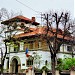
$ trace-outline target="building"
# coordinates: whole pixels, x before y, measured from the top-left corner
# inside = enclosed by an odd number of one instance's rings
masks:
[[[35,66],[36,69],[37,68],[41,68],[46,65],[50,70],[51,68],[51,64],[50,51],[48,46],[46,40],[41,37],[41,35],[45,33],[44,31],[45,27],[44,25],[44,27],[40,26],[40,24],[39,23],[35,21],[35,17],[32,17],[32,19],[27,18],[23,16],[17,16],[15,17],[10,19],[2,22],[2,25],[3,23],[6,27],[7,28],[5,32],[6,38],[4,41],[6,42],[7,54],[5,61],[4,66],[5,71],[7,71],[11,73],[12,71],[12,73],[23,72],[27,69],[32,67],[33,70]],[[62,44],[57,55],[57,59],[59,58],[72,57],[72,51],[74,51],[74,46],[70,44],[66,43],[64,45]],[[62,38],[62,35],[60,33],[62,32],[59,28],[59,38],[63,39]],[[69,41],[70,40],[69,37],[66,37],[66,39],[64,39]],[[54,31],[56,30],[54,29],[53,29]]]

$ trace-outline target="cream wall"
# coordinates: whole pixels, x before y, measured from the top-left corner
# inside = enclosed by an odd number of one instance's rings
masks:
[[[28,59],[28,57],[26,57],[25,52],[21,52],[19,53],[10,53],[9,58],[9,64],[10,64],[13,57],[19,57],[21,62],[21,68],[22,69],[27,69],[26,63],[26,59]],[[43,68],[41,67],[45,65],[45,62],[47,59],[48,63],[51,63],[50,58],[50,53],[48,52],[42,51],[29,51],[29,54],[33,56],[34,58],[34,56],[33,52],[35,52],[39,55],[43,57],[41,57],[41,62],[40,67],[37,68]],[[5,61],[4,69],[8,68],[7,67],[7,58]],[[25,66],[22,65],[23,64],[25,64]],[[34,64],[34,68],[35,66],[36,64]],[[38,65],[39,64],[37,64],[37,65]]]

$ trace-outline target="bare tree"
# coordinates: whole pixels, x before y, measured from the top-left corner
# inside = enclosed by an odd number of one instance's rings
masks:
[[[54,12],[55,13],[51,12],[48,14],[49,13],[44,14],[44,20],[46,24],[46,27],[45,32],[46,30],[45,36],[44,36],[46,40],[50,50],[51,57],[51,61],[52,75],[55,75],[55,71],[56,61],[56,54],[57,54],[59,50],[61,45],[65,43],[64,42],[70,41],[68,42],[70,43],[73,39],[72,38],[72,34],[75,30],[73,29],[72,31],[73,26],[74,28],[75,26],[72,22],[70,18],[70,17],[69,13],[64,13],[62,12],[61,14]],[[55,27],[55,32],[53,28]],[[52,43],[53,41],[53,45]]]
[[[21,15],[22,15],[22,14],[21,10],[20,12],[14,12],[13,10],[9,11],[5,8],[1,8],[0,11],[0,18],[3,20],[7,20],[16,16]]]
[[[22,15],[22,12],[16,12],[15,14],[15,12],[11,10],[11,12],[7,12],[9,11],[5,8],[1,8],[0,11],[0,20],[7,20],[16,16],[21,15]],[[1,72],[3,73],[4,62],[6,57],[7,52],[7,48],[6,41],[5,42],[5,47],[6,51],[5,49],[5,54],[4,54],[2,59],[1,62],[2,62],[1,65],[2,65],[1,68]],[[2,31],[1,29],[0,33],[1,35],[4,31],[5,33],[6,28],[5,25],[1,24],[1,27]],[[11,30],[10,33],[10,38],[9,38],[11,41]],[[8,28],[10,28],[10,24],[9,23]],[[15,30],[14,26],[13,27]],[[3,37],[2,34],[1,36]],[[5,37],[5,36],[4,35],[4,37]]]

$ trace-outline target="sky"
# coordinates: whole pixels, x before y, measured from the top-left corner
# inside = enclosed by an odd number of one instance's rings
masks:
[[[0,10],[1,8],[5,8],[10,12],[12,9],[14,12],[18,12],[22,11],[23,15],[26,17],[30,18],[31,20],[31,17],[35,16],[36,17],[36,21],[39,21],[41,23],[40,19],[41,21],[40,16],[41,18],[40,13],[40,12],[45,13],[45,12],[49,12],[50,10],[53,11],[59,11],[57,12],[61,11],[62,13],[62,11],[66,12],[66,11],[70,12],[72,18],[74,18],[75,14],[74,13],[75,9],[74,11],[75,4],[74,6],[74,0],[0,0]]]
[[[37,21],[38,19],[41,20],[40,17],[40,13],[39,12],[45,13],[46,12],[51,11],[49,10],[56,11],[66,11],[70,12],[72,17],[74,17],[74,0],[0,0],[0,8],[5,8],[10,12],[12,10],[15,12],[23,11],[22,12],[25,17],[31,18],[33,16],[37,17],[36,18]]]

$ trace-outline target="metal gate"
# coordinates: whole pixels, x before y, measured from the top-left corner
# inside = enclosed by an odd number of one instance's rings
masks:
[[[42,73],[35,73],[35,75],[42,75]]]
[[[47,75],[52,75],[52,73],[47,73]]]

